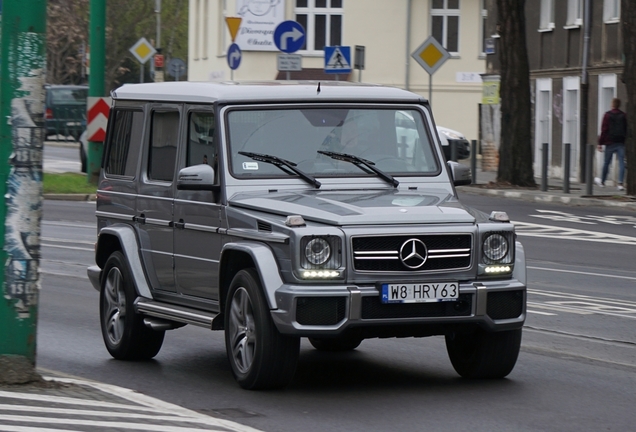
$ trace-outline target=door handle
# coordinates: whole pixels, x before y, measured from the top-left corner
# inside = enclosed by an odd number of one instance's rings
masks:
[[[146,223],[146,218],[144,214],[139,215],[141,216],[134,216],[133,219],[134,221],[139,223],[144,224]]]
[[[183,219],[180,219],[179,222],[174,222],[173,225],[176,228],[184,229],[185,227],[185,223]]]

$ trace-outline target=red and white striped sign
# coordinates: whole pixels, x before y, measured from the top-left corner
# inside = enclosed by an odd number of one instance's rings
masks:
[[[105,139],[111,101],[111,97],[88,97],[87,104],[87,140],[93,142],[103,142]]]

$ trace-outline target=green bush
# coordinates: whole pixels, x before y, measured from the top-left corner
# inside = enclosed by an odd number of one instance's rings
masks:
[[[43,193],[48,194],[92,194],[96,192],[96,186],[92,184],[87,183],[87,178],[85,174],[69,173],[54,174],[52,173],[43,173]]]

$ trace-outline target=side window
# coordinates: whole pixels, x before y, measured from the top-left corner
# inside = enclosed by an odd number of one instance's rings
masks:
[[[164,112],[157,111],[152,113],[152,126],[148,170],[148,177],[153,180],[168,181],[172,181],[177,157],[177,149],[179,122],[179,113],[176,111]]]
[[[104,172],[108,175],[121,176],[133,178],[135,176],[141,142],[143,123],[143,112],[130,110],[115,110],[113,119],[110,120],[114,122],[112,131],[110,135],[109,149]]]
[[[216,143],[214,142],[215,124],[215,118],[213,113],[208,112],[202,113],[190,112],[188,131],[188,142],[186,166],[190,166],[200,164],[207,164],[217,170],[217,156]]]

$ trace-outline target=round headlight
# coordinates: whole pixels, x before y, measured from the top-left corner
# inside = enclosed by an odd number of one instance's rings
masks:
[[[487,258],[493,261],[498,261],[502,259],[507,255],[509,246],[507,239],[503,235],[499,234],[492,234],[485,239],[483,245],[483,252]]]
[[[331,249],[329,243],[325,239],[321,238],[315,238],[310,240],[305,248],[305,256],[308,262],[314,265],[321,265],[325,263],[329,260],[331,253]]]

